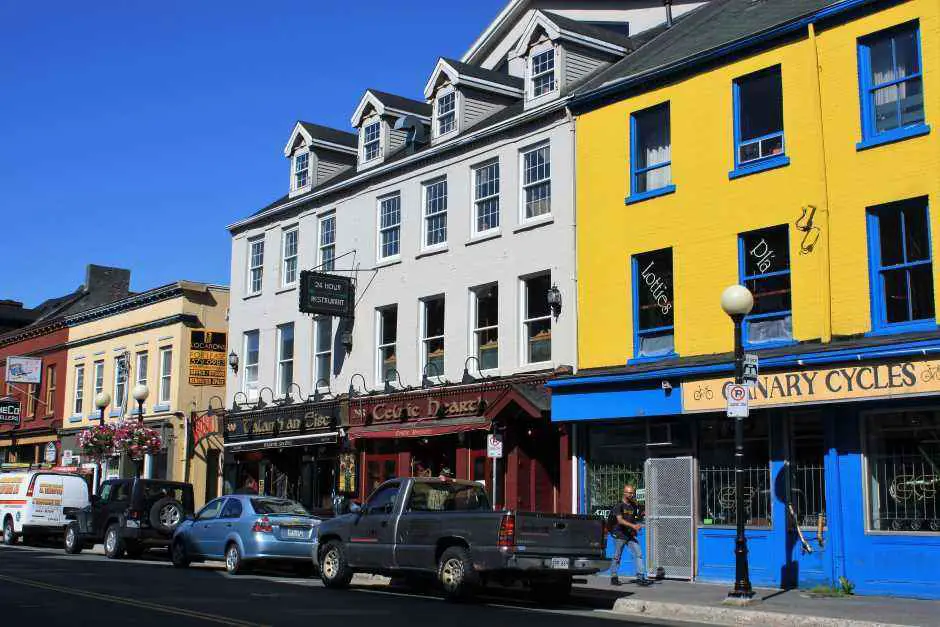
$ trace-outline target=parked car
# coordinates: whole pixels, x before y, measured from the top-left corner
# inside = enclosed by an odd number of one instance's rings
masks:
[[[21,538],[28,544],[38,537],[62,534],[67,522],[67,517],[90,503],[88,482],[81,476],[62,472],[31,471],[0,474],[0,520],[2,524],[2,540],[4,544],[11,545]]]
[[[187,520],[176,529],[171,547],[171,556],[174,566],[184,568],[194,561],[209,559],[224,559],[227,571],[233,575],[242,572],[246,567],[262,563],[289,563],[305,576],[313,572],[310,557],[320,520],[312,515],[300,504],[294,501],[276,497],[253,495],[231,495],[214,499],[198,512],[194,518]]]
[[[605,558],[604,522],[599,516],[493,511],[484,490],[478,483],[445,479],[406,478],[390,480],[380,485],[357,511],[322,522],[313,554],[325,585],[334,589],[348,585],[354,572],[381,574],[419,581],[423,577],[436,577],[449,599],[470,595],[477,587],[491,583],[510,584],[520,582],[527,584],[537,599],[546,602],[560,602],[569,597],[573,576],[596,573],[609,567],[610,561]]]
[[[192,484],[162,480],[139,479],[113,479],[102,482],[98,495],[93,496],[90,505],[74,513],[65,530],[64,544],[66,553],[75,554],[98,543],[103,543],[106,556],[112,559],[121,559],[125,554],[131,557],[138,557],[147,549],[169,547],[174,531],[187,516],[192,516],[194,505]]]

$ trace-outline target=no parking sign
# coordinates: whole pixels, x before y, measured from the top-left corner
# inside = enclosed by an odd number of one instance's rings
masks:
[[[745,385],[737,384],[729,384],[726,389],[727,403],[727,417],[749,417],[748,396],[748,390]]]

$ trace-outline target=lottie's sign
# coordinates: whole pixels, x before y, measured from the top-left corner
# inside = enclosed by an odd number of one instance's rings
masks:
[[[819,370],[805,370],[765,374],[758,377],[756,385],[749,389],[751,407],[768,407],[859,399],[930,394],[940,394],[940,361],[934,360],[911,361],[858,365],[849,365]],[[731,378],[684,381],[682,387],[683,412],[723,411],[726,405],[727,386],[734,382]]]

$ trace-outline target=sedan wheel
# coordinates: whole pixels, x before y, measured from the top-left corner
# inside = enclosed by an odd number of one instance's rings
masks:
[[[226,569],[229,574],[236,575],[240,573],[242,569],[242,559],[237,544],[231,543],[226,550],[225,557]]]

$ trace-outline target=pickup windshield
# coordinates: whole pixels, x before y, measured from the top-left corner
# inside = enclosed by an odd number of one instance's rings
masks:
[[[474,511],[489,510],[490,506],[485,492],[481,486],[451,483],[434,483],[414,482],[408,508],[411,511]]]

